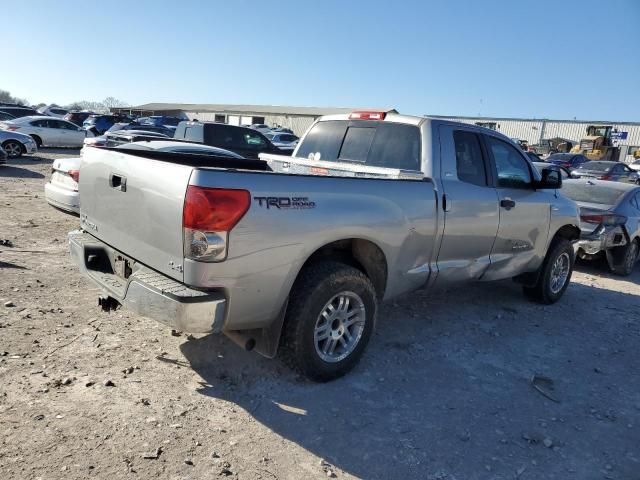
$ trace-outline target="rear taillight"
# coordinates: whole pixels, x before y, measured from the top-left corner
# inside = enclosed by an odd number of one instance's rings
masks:
[[[245,190],[207,188],[195,186],[189,186],[186,194],[183,213],[184,256],[194,260],[210,262],[223,261],[227,255],[227,246],[228,234],[246,213],[250,205],[250,193]]]
[[[349,119],[352,120],[385,120],[386,112],[359,111],[355,111],[350,114]]]
[[[621,215],[605,213],[603,214],[593,214],[587,213],[585,214],[581,214],[580,219],[584,222],[593,224],[609,226],[622,225],[626,223],[627,217]]]
[[[11,131],[15,131],[19,130],[20,127],[16,126],[8,126],[6,129],[6,130]]]
[[[73,170],[71,170],[67,171],[67,172],[76,183],[79,182],[79,177],[80,171],[75,169]]]
[[[599,177],[598,178],[598,179],[603,180],[610,180],[613,178],[609,175],[603,175]]]

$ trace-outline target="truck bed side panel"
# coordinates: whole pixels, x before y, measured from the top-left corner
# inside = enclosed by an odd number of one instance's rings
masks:
[[[198,287],[211,288],[222,287],[227,289],[228,296],[237,298],[229,302],[227,329],[252,328],[262,326],[276,315],[284,303],[296,277],[306,260],[321,247],[339,240],[359,238],[370,241],[379,247],[386,257],[388,272],[385,299],[421,286],[428,278],[436,226],[436,205],[433,187],[430,181],[399,181],[301,176],[197,169],[192,175],[191,184],[224,188],[249,189],[253,198],[250,209],[230,234],[228,260],[214,265],[185,260],[185,283]],[[297,203],[300,208],[286,205]]]

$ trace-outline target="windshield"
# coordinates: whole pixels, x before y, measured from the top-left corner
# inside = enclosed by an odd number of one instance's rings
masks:
[[[578,167],[579,170],[583,170],[598,171],[606,172],[610,171],[613,165],[608,162],[601,162],[594,161],[588,162],[583,164]]]
[[[577,202],[593,203],[611,206],[617,203],[620,198],[625,195],[626,191],[618,188],[613,188],[606,185],[599,184],[595,184],[591,182],[565,182],[562,186],[562,191],[564,195]]]

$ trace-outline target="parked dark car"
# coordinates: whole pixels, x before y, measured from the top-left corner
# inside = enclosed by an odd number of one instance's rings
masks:
[[[174,138],[181,140],[186,140],[226,149],[239,154],[246,158],[257,159],[260,153],[270,153],[284,155],[290,155],[291,151],[282,150],[273,145],[272,142],[257,130],[250,128],[210,122],[204,122],[182,121],[178,126],[175,133]]]
[[[591,161],[581,165],[576,169],[572,170],[572,177],[585,179],[589,178],[636,184],[640,184],[640,177],[639,173],[632,169],[626,164],[621,162],[605,161]]]
[[[175,117],[169,116],[150,116],[146,117],[139,117],[135,122],[141,125],[165,126],[173,127],[177,127],[181,121],[184,121],[184,118]]]
[[[158,133],[163,134],[169,137],[173,137],[175,132],[175,128],[168,128],[164,126],[160,125],[154,125],[134,122],[118,130],[128,130],[145,131]]]
[[[17,118],[12,115],[8,113],[0,111],[0,121],[4,121],[11,120]]]
[[[0,111],[11,115],[16,118],[27,116],[36,116],[41,114],[34,109],[29,107],[19,106],[9,106],[0,104]]]
[[[86,129],[92,131],[96,135],[100,135],[106,132],[112,126],[119,121],[120,117],[112,115],[91,115],[85,119],[82,126]]]
[[[549,156],[546,160],[547,162],[572,170],[579,167],[583,163],[589,162],[589,159],[585,156],[581,154],[561,153],[557,153]]]
[[[83,122],[90,116],[96,114],[93,112],[75,111],[71,111],[64,116],[63,119],[69,121],[79,126],[83,126]]]
[[[529,158],[532,162],[542,162],[541,156],[534,152],[528,151],[529,152],[525,152],[525,153]]]

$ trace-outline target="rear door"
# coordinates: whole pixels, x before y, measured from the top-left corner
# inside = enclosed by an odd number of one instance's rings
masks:
[[[81,224],[84,230],[132,258],[179,281],[183,279],[183,249],[182,216],[185,194],[193,167],[128,155],[116,150],[88,148],[82,158],[79,190],[81,198]]]
[[[491,254],[491,264],[484,278],[489,280],[510,277],[529,270],[531,265],[537,266],[544,255],[549,231],[550,213],[550,191],[533,189],[533,167],[524,156],[521,151],[503,139],[487,134],[482,134],[485,147],[490,159],[499,201],[499,224],[498,233]]]
[[[446,125],[439,128],[441,155],[441,180],[444,196],[444,203],[440,207],[444,212],[444,232],[437,259],[438,277],[451,281],[480,278],[491,264],[491,253],[498,229],[499,221],[499,199],[493,184],[491,169],[479,135],[474,130]]]
[[[41,138],[43,144],[49,146],[60,146],[60,139],[58,134],[57,129],[51,127],[51,120],[47,119],[41,119],[30,122],[33,128],[33,133]]]

